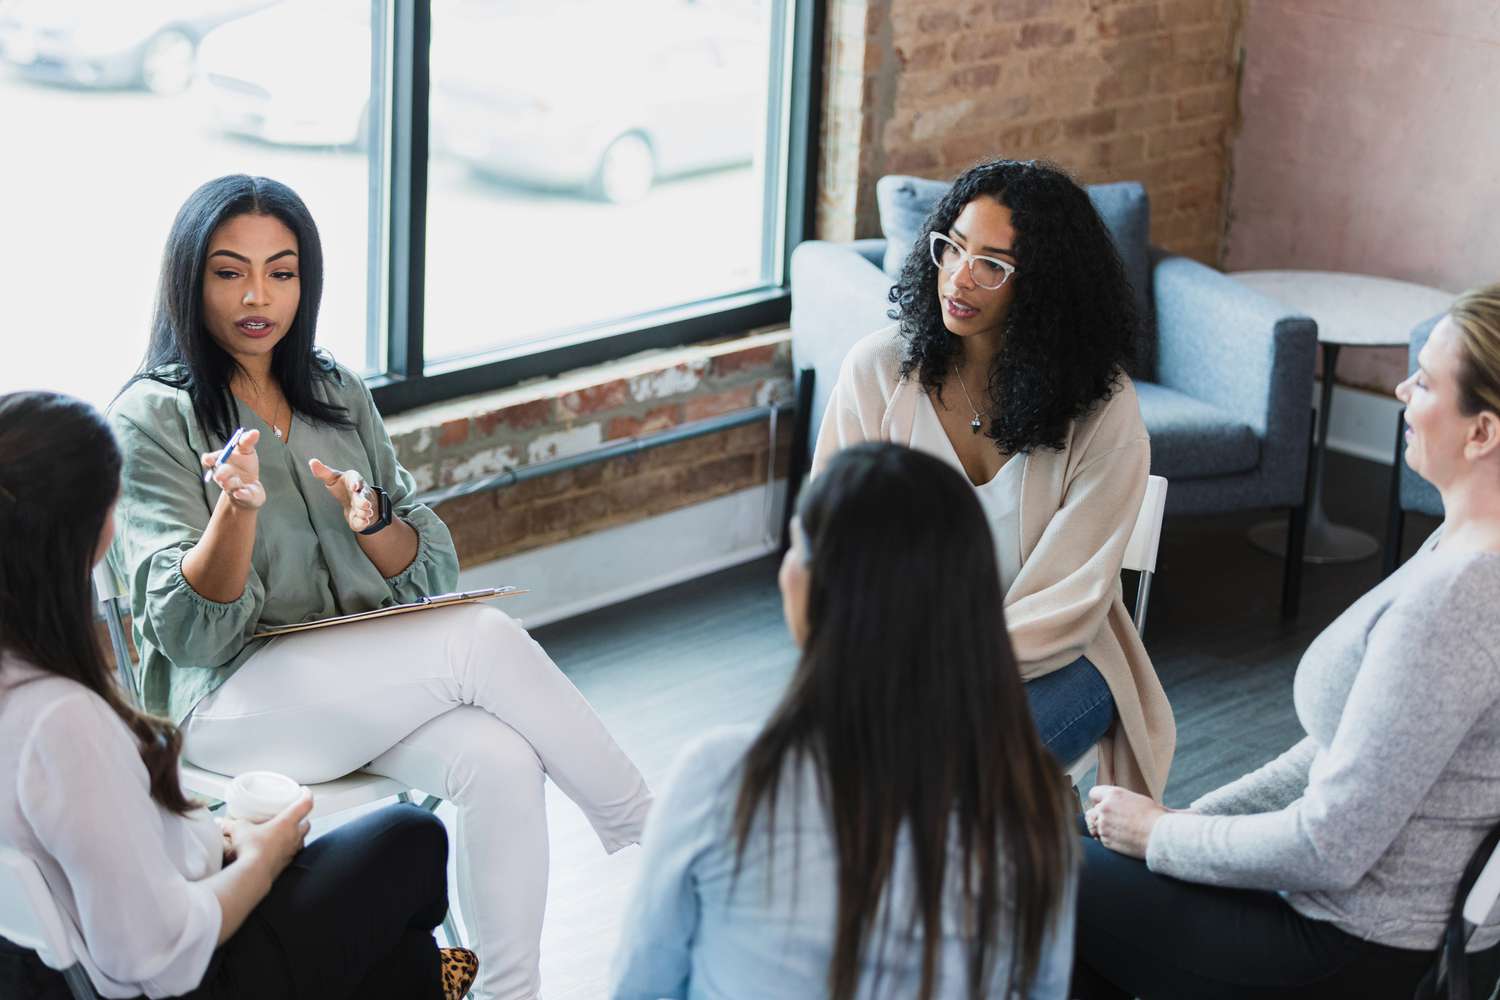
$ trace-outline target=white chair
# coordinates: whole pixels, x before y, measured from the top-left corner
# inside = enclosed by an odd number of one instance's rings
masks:
[[[35,951],[46,966],[60,971],[76,1000],[99,1000],[86,972],[78,962],[66,933],[63,915],[59,912],[41,872],[30,857],[12,848],[0,847],[0,936],[20,947]]]
[[[1139,573],[1133,621],[1139,635],[1143,638],[1152,579],[1155,574],[1168,485],[1166,478],[1152,475],[1148,477],[1147,490],[1124,554],[1122,568]],[[1081,785],[1088,772],[1097,767],[1099,754],[1097,744],[1065,769],[1071,783],[1082,795],[1087,791]],[[1496,870],[1497,885],[1500,885],[1500,870]]]
[[[411,790],[393,779],[360,770],[339,778],[309,786],[314,798],[313,818],[325,817],[394,797],[404,803],[411,802]],[[93,573],[96,594],[103,609],[122,689],[135,701],[139,696],[133,668],[133,661],[123,622],[124,588],[106,560],[100,560]],[[180,765],[183,790],[210,801],[216,809],[224,802],[227,788],[233,777],[197,767],[184,761]],[[451,946],[460,948],[463,944],[450,908],[443,922],[444,934]],[[429,812],[436,810],[443,800],[435,795],[427,795],[419,805]]]

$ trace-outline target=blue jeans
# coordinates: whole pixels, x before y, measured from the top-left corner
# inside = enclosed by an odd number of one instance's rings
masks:
[[[1071,663],[1023,685],[1029,702],[1033,719],[1042,741],[1064,768],[1076,760],[1103,737],[1113,723],[1115,715],[1113,699],[1104,678],[1087,658],[1081,657]]]

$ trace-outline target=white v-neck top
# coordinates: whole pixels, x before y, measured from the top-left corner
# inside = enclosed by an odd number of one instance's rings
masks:
[[[1023,455],[1012,455],[989,482],[974,486],[990,527],[994,544],[1002,592],[1007,593],[1021,570],[1020,500],[1025,463]],[[918,404],[910,443],[912,447],[928,452],[952,464],[966,480],[972,483],[938,416],[930,397],[924,393],[922,402]]]

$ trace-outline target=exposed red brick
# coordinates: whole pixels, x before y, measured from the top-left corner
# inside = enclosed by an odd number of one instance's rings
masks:
[[[441,447],[448,447],[464,443],[469,437],[470,426],[468,419],[455,419],[442,423],[437,443]]]
[[[1032,22],[1022,26],[1016,47],[1023,50],[1047,47],[1059,47],[1072,43],[1078,35],[1074,27],[1056,22]]]
[[[550,399],[539,399],[512,405],[485,415],[482,419],[486,421],[485,433],[491,433],[494,428],[500,425],[516,430],[528,430],[550,422],[554,415],[554,401]]]
[[[1191,91],[1180,95],[1176,100],[1176,120],[1183,122],[1213,116],[1223,116],[1231,110],[1229,103],[1232,98],[1232,90],[1225,86],[1216,86],[1208,89]]]
[[[1149,67],[1130,66],[1116,71],[1098,82],[1095,88],[1095,102],[1106,105],[1121,101],[1142,97],[1150,91],[1151,83],[1151,73]]]
[[[1070,139],[1107,135],[1115,130],[1118,114],[1113,110],[1103,110],[1073,117],[1063,122],[1063,134]]]
[[[1015,44],[1014,34],[1008,30],[965,35],[953,43],[952,58],[955,63],[984,62],[1000,58],[1010,53]]]
[[[624,379],[616,379],[571,392],[561,397],[560,404],[565,413],[582,416],[627,405],[631,400],[629,383]]]
[[[609,504],[603,492],[598,491],[552,500],[535,502],[530,508],[528,531],[534,534],[546,536],[559,532],[572,534],[591,523],[609,517]]]
[[[1174,113],[1174,102],[1168,98],[1158,98],[1127,106],[1118,110],[1117,124],[1122,131],[1151,128],[1172,122]]]
[[[896,57],[906,69],[914,71],[934,69],[943,65],[948,59],[948,45],[944,40],[910,47],[897,47],[895,51]],[[867,52],[867,58],[878,60],[881,55],[873,49]]]
[[[948,10],[925,11],[918,17],[918,30],[924,34],[932,34],[947,33],[957,31],[961,25],[958,15]]]
[[[713,375],[719,377],[730,375],[749,369],[768,369],[775,363],[778,346],[771,344],[741,350],[715,356],[712,361],[710,370]]]
[[[1151,3],[1143,6],[1122,8],[1102,13],[1098,26],[1099,34],[1103,37],[1120,37],[1160,31],[1164,26],[1161,14],[1157,4]]]
[[[685,401],[683,405],[683,419],[689,422],[708,418],[754,406],[757,384],[747,384],[709,395],[694,397]]]
[[[992,5],[992,12],[994,19],[1002,21],[1022,21],[1050,14],[1065,5],[1057,0],[996,0]]]
[[[658,432],[671,428],[681,421],[682,406],[675,404],[654,408],[639,416],[620,416],[612,418],[608,424],[604,435],[606,440],[612,440],[634,437]]]
[[[950,78],[950,84],[953,89],[959,91],[969,91],[992,87],[998,81],[1000,74],[1000,66],[993,64],[985,64],[967,67],[954,72]]]

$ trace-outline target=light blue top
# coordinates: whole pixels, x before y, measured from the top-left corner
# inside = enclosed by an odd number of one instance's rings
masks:
[[[812,765],[791,763],[780,787],[774,838],[766,837],[765,809],[759,812],[737,885],[732,887],[736,850],[731,827],[743,756],[757,733],[753,727],[715,730],[682,753],[647,823],[640,879],[628,905],[612,976],[615,1000],[764,1000],[768,998],[811,998],[823,995],[833,948],[837,899],[837,859]],[[921,965],[920,936],[909,947],[902,936],[886,943],[878,985],[875,978],[878,943],[870,942],[858,997],[916,997]],[[1027,998],[1064,998],[1071,973],[1075,893],[1069,885],[1065,910],[1044,946],[1038,977]],[[953,873],[939,956],[938,998],[967,998],[967,948],[959,928],[957,872]],[[898,851],[887,901],[895,903],[893,926],[904,929],[911,896],[910,850],[903,840]],[[1009,935],[1002,929],[995,965],[995,982],[1003,984],[1009,967]]]

